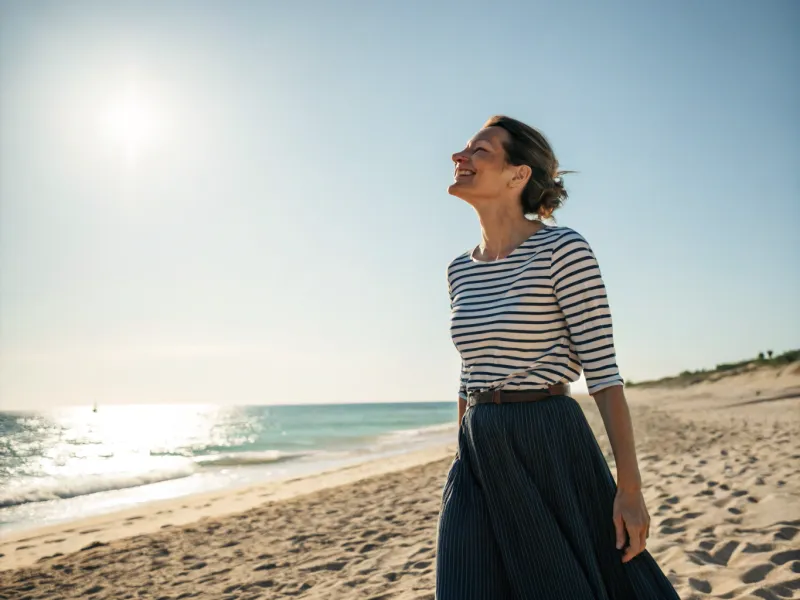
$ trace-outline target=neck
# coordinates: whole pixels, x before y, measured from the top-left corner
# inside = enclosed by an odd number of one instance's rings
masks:
[[[539,221],[530,221],[518,210],[512,212],[502,207],[481,207],[478,214],[482,232],[482,241],[476,253],[479,259],[488,261],[501,259],[506,257],[532,235],[545,226]]]

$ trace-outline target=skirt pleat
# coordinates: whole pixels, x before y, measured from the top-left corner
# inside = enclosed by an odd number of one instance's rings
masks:
[[[676,592],[647,550],[625,564],[621,563],[622,551],[616,549],[612,515],[616,486],[603,454],[577,401],[563,395],[531,403],[496,405],[479,405],[467,410],[459,430],[459,448],[444,487],[437,542],[436,593],[437,600],[584,600],[678,600]]]

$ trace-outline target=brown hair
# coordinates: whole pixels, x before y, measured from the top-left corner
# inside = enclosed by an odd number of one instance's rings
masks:
[[[509,140],[504,146],[507,161],[513,166],[526,165],[531,168],[531,176],[521,195],[521,201],[524,214],[534,214],[541,218],[549,218],[555,210],[561,207],[568,196],[563,184],[562,175],[571,171],[559,171],[559,165],[552,148],[545,136],[538,130],[510,117],[499,115],[490,118],[483,127],[500,127],[508,133]]]

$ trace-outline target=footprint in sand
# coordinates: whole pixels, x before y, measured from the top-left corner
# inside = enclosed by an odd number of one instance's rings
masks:
[[[787,562],[800,560],[800,549],[793,549],[795,550],[790,550],[778,552],[774,554],[769,558],[771,562],[776,565],[782,565],[787,563]]]
[[[364,538],[371,537],[379,533],[377,530],[367,529],[369,530],[366,530],[361,533],[361,537]]]
[[[706,580],[690,577],[688,581],[690,586],[695,590],[702,593],[711,593],[712,587],[710,583]]]
[[[715,563],[723,566],[727,566],[730,559],[734,552],[741,544],[737,541],[729,541],[721,548],[712,555]]]
[[[731,557],[740,544],[738,541],[729,541],[713,554],[709,552],[716,545],[710,541],[699,544],[703,550],[687,552],[693,563],[704,565],[712,564],[722,566],[727,566]]]
[[[742,552],[745,553],[760,553],[769,552],[774,550],[774,544],[767,543],[759,544],[753,544],[748,542]]]
[[[702,550],[709,551],[715,547],[717,543],[716,541],[706,540],[699,542],[699,546]]]
[[[779,540],[785,540],[790,541],[794,539],[794,538],[800,530],[798,528],[790,526],[782,527],[773,535],[774,539]]]
[[[660,528],[659,533],[663,535],[673,535],[686,532],[686,527],[679,526],[673,527],[668,526]]]
[[[37,563],[45,562],[59,557],[64,556],[64,553],[59,552],[54,554],[45,556],[37,560]],[[57,570],[63,568],[63,565],[53,565],[52,568]]]
[[[348,563],[345,561],[332,561],[326,563],[315,565],[310,566],[303,569],[310,572],[324,571],[339,571],[343,569]]]
[[[744,583],[756,583],[764,580],[769,573],[774,569],[774,565],[766,563],[752,568],[745,572],[741,577],[741,581]]]

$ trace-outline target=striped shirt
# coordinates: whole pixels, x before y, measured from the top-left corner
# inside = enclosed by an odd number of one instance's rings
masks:
[[[451,337],[462,358],[459,398],[466,399],[468,393],[492,389],[521,390],[542,389],[557,383],[576,381],[584,370],[590,394],[622,383],[616,362],[611,317],[605,288],[597,261],[591,247],[580,234],[568,228],[547,226],[535,233],[505,258],[489,262],[478,261],[467,251],[448,265],[447,275],[451,304]]]

